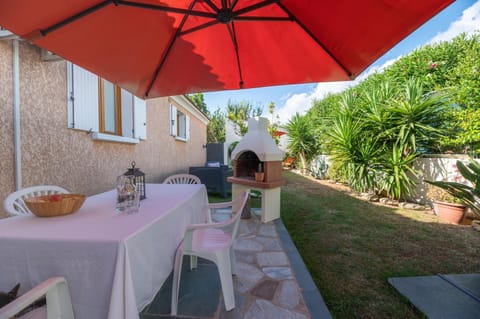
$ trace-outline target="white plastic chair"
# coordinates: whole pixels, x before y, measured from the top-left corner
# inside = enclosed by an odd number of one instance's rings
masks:
[[[0,309],[0,319],[18,318],[19,319],[74,319],[73,309],[68,286],[64,277],[53,277],[41,283],[35,287]],[[34,309],[20,317],[14,317],[20,312],[42,297],[46,295],[46,306]]]
[[[229,311],[235,307],[235,302],[232,275],[236,273],[235,268],[235,255],[233,249],[233,244],[237,234],[241,214],[249,197],[246,191],[234,200],[230,202],[211,204],[206,205],[207,210],[232,207],[232,217],[227,221],[216,223],[194,224],[188,226],[183,239],[176,251],[172,287],[171,315],[176,316],[178,305],[178,297],[182,265],[184,255],[191,255],[191,268],[196,266],[196,258],[200,257],[214,262],[218,268],[226,310]]]
[[[197,176],[188,174],[177,174],[169,176],[165,179],[163,183],[166,184],[202,184],[200,179]]]
[[[12,193],[8,195],[4,201],[4,209],[9,215],[14,216],[32,214],[23,201],[27,198],[30,198],[40,196],[56,194],[65,194],[70,192],[61,187],[52,185],[42,185],[40,186],[35,186],[22,189],[18,191]]]

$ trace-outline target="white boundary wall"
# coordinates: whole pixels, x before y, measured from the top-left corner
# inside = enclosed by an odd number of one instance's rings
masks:
[[[424,180],[435,181],[446,181],[463,183],[467,183],[458,170],[456,163],[459,160],[466,164],[468,163],[469,159],[468,155],[456,154],[449,155],[439,154],[426,154],[415,161],[414,168],[417,173],[415,195],[409,200],[423,204],[429,202],[426,196],[426,187],[428,184],[424,182]]]
[[[444,154],[426,154],[416,160],[414,168],[417,173],[417,178],[413,178],[416,185],[414,195],[409,198],[410,201],[422,204],[431,203],[426,197],[426,188],[428,184],[424,182],[424,180],[435,181],[451,181],[468,184],[468,183],[461,175],[457,168],[456,163],[459,160],[466,164],[469,162],[469,156],[461,154],[454,154],[450,155]],[[325,160],[326,164],[330,166],[330,157],[327,155],[321,155],[312,161],[310,169],[314,170],[317,166],[318,160]],[[476,160],[480,162],[480,158]]]

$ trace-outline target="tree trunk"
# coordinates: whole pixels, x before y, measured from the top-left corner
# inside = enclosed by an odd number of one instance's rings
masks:
[[[299,155],[302,165],[302,169],[301,170],[302,175],[307,175],[307,163],[304,152],[300,152]]]

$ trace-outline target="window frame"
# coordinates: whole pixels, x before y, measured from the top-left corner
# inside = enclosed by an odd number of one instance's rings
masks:
[[[114,89],[114,104],[115,116],[114,114],[115,122],[115,130],[114,132],[106,130],[105,125],[106,116],[105,112],[104,97],[105,97],[104,93],[104,82],[108,80],[98,77],[99,88],[98,89],[99,123],[99,133],[108,134],[119,136],[123,136],[122,125],[122,109],[121,88],[118,86],[108,81],[110,83],[111,83]]]
[[[177,128],[176,137],[183,140],[186,140],[187,135],[186,133],[187,129],[186,124],[186,116],[184,113],[177,109],[176,119],[177,123]]]
[[[190,139],[190,119],[187,113],[179,108],[175,105],[171,103],[170,106],[170,135],[174,137],[178,141],[188,142]]]

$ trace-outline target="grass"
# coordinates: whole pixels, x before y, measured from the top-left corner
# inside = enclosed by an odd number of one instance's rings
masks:
[[[232,200],[232,194],[228,192],[228,196],[226,198],[222,198],[219,194],[215,193],[208,193],[209,203],[216,203],[230,201]],[[249,193],[253,193],[258,195],[256,196],[250,196],[249,205],[253,208],[261,208],[261,199],[258,194],[260,194],[260,192],[253,190]]]
[[[346,190],[341,190],[326,183],[297,175],[291,172],[285,172],[286,186],[282,188],[281,199],[281,213],[282,219],[308,268],[331,313],[334,318],[423,318],[422,314],[386,282],[389,277],[480,272],[480,233],[467,226],[440,224],[435,216],[427,213],[388,207],[364,201],[351,196]]]

